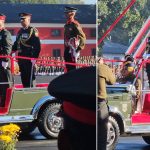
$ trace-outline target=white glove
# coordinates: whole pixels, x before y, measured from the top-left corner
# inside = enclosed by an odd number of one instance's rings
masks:
[[[5,70],[8,66],[8,62],[6,62],[2,61],[2,66]]]
[[[80,56],[80,52],[74,52],[74,57],[78,58]]]
[[[32,64],[34,65],[36,62],[37,61],[33,59],[32,61],[31,59]]]

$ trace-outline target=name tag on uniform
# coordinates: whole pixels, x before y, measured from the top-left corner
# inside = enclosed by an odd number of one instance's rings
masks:
[[[28,39],[29,35],[28,33],[23,33],[21,37],[24,39]]]
[[[2,37],[0,34],[0,39],[1,41]]]

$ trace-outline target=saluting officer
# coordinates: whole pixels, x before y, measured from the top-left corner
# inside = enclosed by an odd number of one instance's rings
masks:
[[[10,70],[9,58],[0,58],[0,106],[2,107],[5,105],[5,101],[7,88],[9,88],[12,84],[12,78]],[[9,31],[5,29],[5,22],[6,16],[4,14],[0,14],[0,56],[9,56],[11,52],[12,46],[12,42],[11,35]]]
[[[75,16],[77,11],[77,8],[69,7],[65,7],[65,12],[64,10],[67,20],[67,21],[64,27],[64,56],[65,62],[74,63],[76,63],[77,59],[78,58],[80,54],[80,50],[84,49],[85,45],[86,36],[85,35],[81,27],[81,26],[77,20],[75,20]],[[66,67],[67,71],[69,71],[73,69],[76,69],[76,66],[74,65],[68,65],[67,63]]]
[[[27,13],[20,13],[19,15],[22,27],[19,31],[17,35],[16,40],[13,46],[13,51],[18,51],[18,56],[21,56],[33,58],[38,58],[41,48],[40,40],[38,34],[38,30],[34,27],[30,26],[31,16],[31,14]],[[35,81],[35,70],[34,63],[35,65],[35,60],[32,60],[18,59],[19,69],[20,67],[21,77],[22,83],[24,87],[33,87],[33,81]]]
[[[135,65],[133,61],[129,61],[134,59],[131,58],[133,57],[129,56],[130,57],[131,57],[130,59],[126,59],[126,62],[125,60],[124,65],[122,71],[122,77],[117,81],[121,84],[133,84],[133,83],[135,79],[137,80],[135,82],[135,87],[136,91],[135,95],[136,94],[134,98],[133,97],[132,106],[132,113],[139,113],[141,112],[142,104],[141,106],[140,96],[141,98],[142,83],[140,77],[139,77],[136,79],[136,74],[135,76],[134,72],[135,70]]]

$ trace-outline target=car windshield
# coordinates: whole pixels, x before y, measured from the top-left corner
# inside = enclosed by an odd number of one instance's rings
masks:
[[[124,87],[107,87],[107,94],[120,93],[127,93],[128,92],[126,88]]]

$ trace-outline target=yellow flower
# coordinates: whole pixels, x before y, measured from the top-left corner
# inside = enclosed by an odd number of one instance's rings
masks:
[[[0,141],[3,141],[5,143],[10,143],[8,142],[15,143],[17,142],[18,135],[20,131],[20,127],[14,124],[8,124],[10,125],[5,125],[0,127]]]
[[[0,130],[2,134],[4,134],[9,135],[7,134],[12,135],[13,135],[20,131],[20,127],[16,125],[12,124],[8,125],[5,125],[0,127]]]
[[[0,149],[2,148],[4,150],[4,149],[7,150],[11,148],[11,149],[15,149],[16,142],[18,141],[18,137],[20,132],[20,127],[14,124],[8,124],[10,125],[5,125],[0,127]]]
[[[0,137],[0,141],[2,141],[6,143],[8,143],[12,142],[12,140],[10,136],[5,135],[1,135]]]

